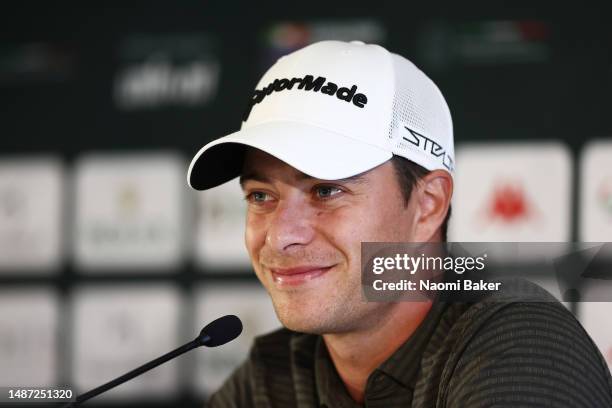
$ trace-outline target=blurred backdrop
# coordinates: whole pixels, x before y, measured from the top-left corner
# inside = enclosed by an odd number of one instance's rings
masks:
[[[453,115],[457,157],[457,176],[449,239],[453,241],[612,241],[612,31],[609,14],[593,7],[557,9],[508,6],[467,7],[388,2],[334,8],[324,3],[310,2],[291,7],[286,3],[190,2],[139,2],[124,8],[98,5],[72,7],[27,3],[2,13],[0,60],[0,386],[70,385],[82,393],[192,339],[205,323],[222,314],[234,313],[242,317],[246,330],[238,341],[218,349],[196,350],[113,391],[91,405],[108,406],[199,406],[247,354],[252,337],[279,326],[269,301],[250,270],[243,242],[244,203],[235,181],[206,193],[195,193],[186,186],[188,161],[204,143],[239,129],[241,115],[260,75],[280,56],[312,42],[327,39],[356,40],[380,44],[412,60],[436,82],[446,97]],[[612,329],[607,323],[612,307],[610,303],[568,303],[612,365]],[[525,263],[518,268],[537,277],[538,271]],[[559,293],[557,284],[550,281],[549,290]]]

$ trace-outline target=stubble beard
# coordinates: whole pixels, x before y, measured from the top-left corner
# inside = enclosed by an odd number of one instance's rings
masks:
[[[264,250],[258,260],[258,277],[266,289],[272,301],[276,315],[283,326],[293,331],[311,334],[334,334],[351,332],[370,327],[375,324],[384,305],[364,301],[361,292],[361,275],[359,270],[350,270],[351,265],[347,263],[339,270],[327,272],[334,275],[320,278],[329,280],[320,288],[306,289],[298,287],[292,289],[278,290],[274,283],[270,281],[263,265],[294,264],[298,262],[278,261],[275,257]],[[323,254],[310,251],[296,252],[292,257],[306,263],[325,264],[342,264],[341,258],[332,253]]]
[[[333,291],[331,295],[327,293],[301,293],[294,291],[279,293],[272,293],[268,291],[271,297],[276,314],[283,326],[293,331],[304,333],[321,335],[326,334],[338,334],[354,332],[373,325],[377,319],[381,305],[365,302],[362,298],[360,291],[360,282]]]

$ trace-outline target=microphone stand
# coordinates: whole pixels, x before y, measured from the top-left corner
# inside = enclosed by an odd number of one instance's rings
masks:
[[[66,404],[61,408],[66,408],[78,406],[83,402],[92,398],[129,380],[166,362],[167,361],[198,347],[203,345],[210,340],[210,336],[204,335],[205,336],[200,336],[194,340],[147,363],[115,379],[76,397],[76,401]]]

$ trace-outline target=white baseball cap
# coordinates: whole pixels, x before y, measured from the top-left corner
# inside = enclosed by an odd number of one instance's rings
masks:
[[[358,42],[322,41],[305,47],[281,58],[264,74],[252,96],[239,131],[206,144],[193,158],[188,171],[188,183],[193,189],[204,190],[217,186],[240,175],[246,146],[257,148],[281,160],[311,177],[327,180],[344,179],[367,171],[398,155],[410,160],[429,170],[442,169],[454,175],[454,146],[451,114],[444,98],[435,84],[410,61],[379,46]]]

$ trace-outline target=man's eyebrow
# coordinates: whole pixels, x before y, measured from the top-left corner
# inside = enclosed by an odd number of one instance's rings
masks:
[[[246,182],[251,180],[260,182],[265,183],[269,183],[270,179],[264,175],[260,174],[256,172],[248,172],[241,175],[239,179],[240,185],[243,186]],[[368,181],[364,176],[364,172],[353,176],[341,179],[330,180],[320,179],[323,182],[327,182],[334,183],[332,182],[343,183],[365,183]],[[300,172],[296,178],[301,181],[306,180],[315,180],[316,178]]]
[[[268,178],[262,175],[255,172],[249,172],[242,174],[239,179],[239,182],[241,186],[243,186],[245,182],[250,180],[262,182],[264,183],[269,182]]]

